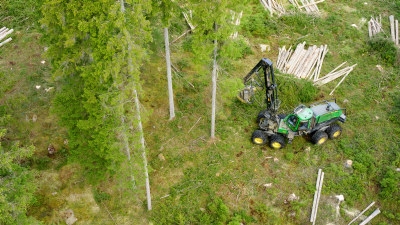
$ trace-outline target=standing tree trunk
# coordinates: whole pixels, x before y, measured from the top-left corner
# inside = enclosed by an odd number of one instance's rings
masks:
[[[135,103],[136,115],[138,123],[138,130],[140,137],[140,141],[142,154],[142,158],[144,166],[145,179],[146,193],[147,201],[147,205],[148,211],[152,209],[151,199],[150,186],[147,162],[145,144],[143,127],[142,126],[140,111],[139,99],[137,94],[136,87],[134,87],[138,84],[133,83],[134,88],[133,92],[133,96]],[[131,36],[129,32],[130,31],[124,30],[125,35],[126,35],[129,42],[128,43],[128,69],[130,75],[133,75],[134,71],[132,51]],[[125,9],[124,6],[124,0],[121,0],[121,10],[124,14]],[[130,156],[128,158],[130,161]]]
[[[149,176],[148,172],[147,161],[146,155],[145,142],[143,134],[143,130],[140,113],[140,108],[138,96],[136,90],[134,90],[134,96],[137,115],[138,125],[138,131],[139,129],[141,147],[143,162],[144,163],[145,177],[146,192],[147,200],[147,206],[148,210],[152,210],[152,206],[150,188]]]
[[[171,64],[170,57],[169,38],[168,29],[166,26],[164,29],[165,50],[166,56],[165,55],[166,60],[167,72],[168,90],[169,102],[170,120],[174,119],[175,116],[174,105],[173,87],[172,83]]]
[[[217,80],[217,59],[216,61],[217,55],[217,39],[215,39],[214,42],[213,61],[212,81],[212,106],[211,125],[211,137],[212,139],[215,138],[215,129],[216,111],[216,98]]]

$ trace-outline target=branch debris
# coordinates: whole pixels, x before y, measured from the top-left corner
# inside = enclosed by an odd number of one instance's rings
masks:
[[[7,40],[2,41],[4,38],[11,34],[11,33],[15,30],[11,29],[5,27],[2,27],[0,30],[0,47],[11,41],[12,39],[11,37],[6,39]]]

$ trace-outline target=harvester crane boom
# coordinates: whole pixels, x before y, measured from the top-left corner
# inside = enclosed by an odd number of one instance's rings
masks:
[[[268,111],[275,112],[279,106],[279,102],[277,92],[277,86],[275,81],[275,77],[273,68],[273,64],[271,60],[266,58],[262,58],[259,62],[243,79],[244,84],[246,85],[245,89],[241,92],[240,97],[243,101],[249,103],[252,93],[253,95],[254,79],[253,74],[260,76],[258,73],[262,68],[263,72],[264,80],[263,84],[256,84],[263,89],[265,85],[266,100],[265,98]],[[245,94],[243,92],[247,90],[251,92],[250,97],[246,98]]]

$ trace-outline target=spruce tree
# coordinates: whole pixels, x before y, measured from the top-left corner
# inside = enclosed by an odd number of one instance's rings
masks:
[[[60,83],[54,105],[54,110],[59,116],[63,125],[68,128],[71,158],[78,162],[86,168],[88,177],[98,181],[106,175],[118,172],[123,161],[131,157],[133,145],[138,142],[135,133],[134,120],[136,113],[133,100],[132,90],[140,90],[140,68],[146,56],[145,45],[151,40],[148,22],[145,15],[151,10],[150,1],[136,1],[130,0],[117,2],[109,0],[93,1],[69,0],[71,1],[47,0],[42,9],[44,17],[42,21],[46,34],[46,41],[49,45],[47,55],[52,63],[54,76]]]
[[[25,147],[21,147],[18,142],[16,142],[7,148],[3,148],[2,143],[0,143],[0,220],[0,224],[8,225],[9,224],[34,224],[38,223],[35,219],[28,217],[26,213],[29,206],[33,201],[36,188],[34,181],[34,171],[22,165],[25,160],[33,155],[34,150],[34,146]],[[5,129],[0,129],[0,140],[4,138],[6,131]]]
[[[223,0],[201,1],[190,0],[187,8],[193,11],[193,23],[196,27],[193,33],[193,50],[197,58],[202,61],[212,65],[211,79],[212,81],[212,87],[211,126],[210,138],[215,138],[216,103],[217,85],[218,59],[218,53],[220,48],[223,47],[225,41],[229,38],[233,31],[233,27],[231,23],[231,17],[230,10],[236,11],[240,11],[247,1],[231,0],[233,1]]]

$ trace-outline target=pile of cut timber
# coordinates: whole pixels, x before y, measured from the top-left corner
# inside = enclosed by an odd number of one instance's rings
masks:
[[[343,77],[336,86],[331,92],[330,95],[332,95],[335,90],[344,80],[357,64],[340,69],[346,62],[343,63],[330,72],[324,76],[320,77],[321,70],[323,61],[325,56],[328,51],[327,45],[322,46],[318,47],[314,45],[306,49],[305,46],[305,41],[297,46],[293,51],[291,46],[287,51],[285,46],[279,49],[279,53],[276,65],[277,69],[284,73],[291,74],[299,78],[314,80],[314,85],[321,86],[340,77]]]
[[[369,36],[371,38],[377,34],[381,32],[383,32],[382,24],[381,20],[382,20],[380,16],[378,20],[378,18],[370,18],[372,19],[368,22],[368,26]],[[390,33],[392,41],[396,44],[394,45],[399,45],[399,24],[397,19],[396,21],[393,15],[391,15],[389,16],[390,28]]]
[[[279,53],[277,63],[277,67],[281,72],[294,75],[299,78],[303,78],[307,79],[318,80],[323,60],[328,50],[327,45],[322,46],[318,47],[314,45],[305,50],[305,41],[297,46],[293,51],[291,46],[287,51],[285,47],[279,49]]]
[[[5,28],[7,27],[2,27],[0,30],[0,47],[7,43],[11,41],[12,39],[11,37],[6,39],[7,40],[2,41],[3,39],[14,31],[13,29]]]
[[[188,13],[184,12],[183,13],[185,19],[189,26],[192,31],[196,28],[195,27],[192,23],[191,21],[192,17],[192,10],[189,10],[189,16]]]
[[[369,37],[371,38],[377,34],[381,32],[383,32],[381,18],[382,17],[376,18],[371,17],[370,22],[369,20],[368,25]]]
[[[232,16],[232,24],[236,25],[234,26],[236,27],[240,25],[240,23],[243,13],[243,11],[242,11],[239,13],[233,12],[235,11],[230,10],[230,12]],[[233,39],[236,39],[238,36],[238,31],[234,31],[231,35],[230,37]]]
[[[286,13],[285,9],[282,5],[282,4],[277,1],[273,0],[260,0],[261,4],[264,6],[265,10],[269,11],[271,16],[273,16],[274,13],[278,15],[279,16]]]
[[[308,13],[319,13],[319,10],[317,4],[325,1],[323,0],[318,1],[310,0],[289,0],[289,2],[293,4],[293,5],[301,10],[305,10]]]
[[[390,25],[392,41],[397,45],[399,45],[399,35],[398,20],[395,20],[393,15],[389,16]]]

